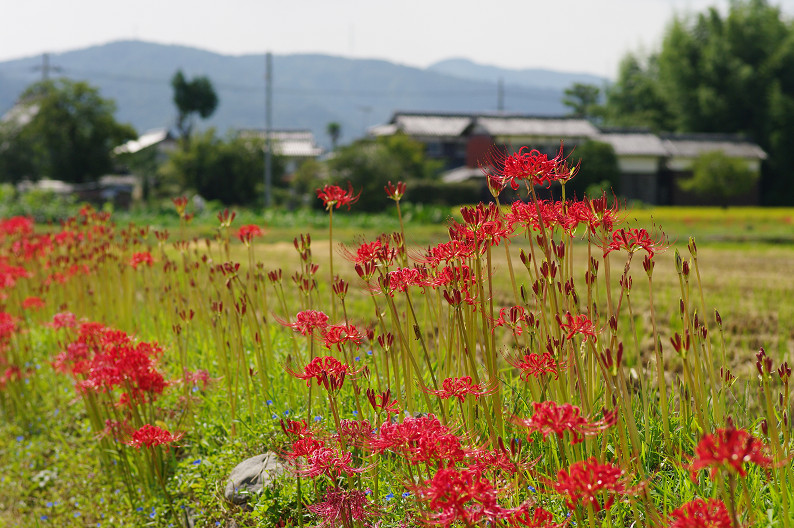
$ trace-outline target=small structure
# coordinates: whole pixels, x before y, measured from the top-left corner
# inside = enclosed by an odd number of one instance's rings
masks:
[[[270,130],[269,137],[273,148],[273,152],[285,158],[285,171],[287,175],[296,171],[300,164],[309,159],[316,159],[324,153],[323,149],[316,144],[313,133],[309,130]],[[245,129],[239,131],[240,137],[266,139],[265,129]]]

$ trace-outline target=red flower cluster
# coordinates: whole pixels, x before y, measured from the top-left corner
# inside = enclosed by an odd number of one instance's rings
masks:
[[[591,422],[581,416],[581,408],[567,403],[558,406],[553,400],[544,402],[533,402],[534,413],[532,417],[528,419],[513,418],[513,423],[527,428],[531,432],[538,432],[542,434],[544,441],[552,432],[561,438],[566,430],[572,434],[571,444],[576,444],[584,441],[585,436],[595,435],[615,424],[617,420],[617,411],[605,411],[603,420]]]
[[[363,490],[346,490],[335,487],[327,489],[323,502],[307,505],[307,509],[321,518],[322,522],[319,526],[320,528],[342,526],[347,526],[348,521],[366,521],[377,514],[372,509],[372,504]]]
[[[439,462],[450,463],[460,461],[465,455],[459,438],[447,427],[432,415],[414,418],[406,417],[402,423],[383,423],[379,430],[378,435],[370,440],[370,446],[379,453],[389,450],[407,458],[414,465],[421,463],[435,464]]]
[[[526,147],[521,147],[518,152],[506,156],[495,150],[491,156],[496,179],[501,180],[502,185],[509,184],[514,191],[519,189],[519,182],[524,182],[526,186],[547,185],[555,181],[560,181],[564,182],[570,180],[578,170],[578,165],[570,169],[567,165],[567,161],[563,154],[562,144],[558,153],[554,158],[549,159],[547,155],[537,150]]]
[[[252,224],[250,225],[245,225],[240,227],[237,232],[237,236],[240,241],[245,244],[249,246],[255,237],[259,237],[264,235],[264,231],[257,225]]]
[[[731,520],[730,515],[725,505],[721,500],[715,499],[696,499],[683,505],[670,513],[668,528],[732,528],[733,524]]]
[[[326,185],[322,188],[316,190],[317,197],[322,200],[324,206],[328,211],[334,207],[338,209],[342,206],[347,206],[350,210],[350,205],[358,201],[361,191],[357,194],[354,194],[352,184],[348,182],[348,191],[343,190],[341,187],[334,185]]]
[[[565,369],[568,365],[563,361],[558,362],[552,353],[548,352],[541,354],[533,352],[525,355],[520,358],[508,358],[508,363],[521,370],[520,378],[525,381],[528,381],[530,376],[537,378],[542,375],[547,374],[553,374],[556,380],[559,378],[559,371]]]
[[[646,229],[630,228],[632,229],[619,229],[612,234],[612,241],[604,250],[605,256],[611,252],[623,249],[630,253],[634,253],[640,249],[644,249],[652,259],[656,252],[662,251],[668,247],[666,238],[662,233],[655,241],[651,236]]]
[[[296,320],[293,324],[278,320],[283,325],[289,327],[305,336],[312,335],[316,329],[323,335],[327,326],[328,316],[324,312],[313,310],[306,310],[296,314]]]
[[[568,311],[565,315],[566,322],[564,322],[557,316],[558,323],[563,330],[567,332],[566,338],[570,340],[575,334],[582,334],[585,340],[592,338],[594,341],[596,338],[596,330],[594,325],[585,314],[581,314],[574,316]]]
[[[154,425],[146,424],[139,429],[133,432],[130,439],[126,444],[132,447],[139,449],[144,446],[148,448],[155,446],[172,444],[178,441],[184,435],[181,433],[173,434],[166,430]]]
[[[575,463],[566,470],[560,470],[557,474],[557,481],[552,484],[553,488],[559,493],[567,496],[566,504],[569,509],[574,510],[580,505],[590,505],[595,512],[610,509],[617,496],[627,494],[627,489],[623,480],[624,473],[622,469],[611,464],[600,464],[594,456],[587,460]],[[606,495],[606,500],[602,503],[599,498],[600,495]]]
[[[719,429],[713,434],[704,435],[695,449],[695,455],[690,467],[692,481],[696,480],[698,470],[709,468],[711,478],[714,479],[717,470],[723,468],[742,476],[746,475],[745,463],[750,462],[767,468],[772,466],[773,460],[765,454],[766,448],[762,442],[744,430],[731,427],[724,429]]]
[[[59,372],[71,374],[76,381],[76,386],[79,391],[109,392],[118,387],[124,390],[119,399],[119,405],[129,405],[154,401],[163,391],[167,384],[163,376],[157,369],[157,360],[163,350],[155,343],[140,342],[136,344],[132,337],[123,332],[96,323],[86,322],[79,325],[77,332],[77,339],[67,345],[65,350],[58,354],[53,362],[53,367]]]
[[[438,390],[426,390],[426,392],[437,396],[443,399],[447,399],[453,397],[457,397],[462,403],[467,395],[471,394],[476,398],[493,393],[496,389],[496,384],[489,387],[483,388],[483,384],[473,384],[471,375],[457,378],[448,378],[442,381],[442,389]]]
[[[307,387],[311,384],[312,379],[316,380],[318,385],[324,385],[327,390],[337,390],[341,388],[347,375],[354,375],[361,371],[355,371],[332,356],[315,357],[304,369],[303,372],[299,373],[287,367],[288,372],[296,377],[307,381]]]
[[[154,264],[154,260],[152,256],[149,252],[135,252],[129,260],[129,264],[133,269],[137,269],[139,266],[144,265],[150,267]]]

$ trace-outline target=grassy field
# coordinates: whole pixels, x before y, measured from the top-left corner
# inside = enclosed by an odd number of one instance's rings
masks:
[[[0,526],[178,526],[188,518],[198,526],[310,526],[324,519],[297,505],[320,504],[330,489],[365,490],[383,527],[429,522],[441,507],[428,507],[437,463],[408,464],[398,452],[376,455],[365,446],[350,447],[354,463],[366,470],[335,478],[323,474],[299,480],[289,476],[242,508],[222,499],[226,477],[238,462],[269,449],[294,450],[293,438],[282,432],[279,419],[307,419],[317,437],[333,446],[334,418],[384,420],[348,382],[336,397],[317,388],[313,394],[285,370],[288,358],[309,360],[308,351],[322,344],[293,334],[273,318],[292,321],[301,308],[331,309],[328,265],[350,284],[344,304],[333,307],[360,327],[414,336],[403,340],[404,364],[388,358],[372,337],[361,347],[329,349],[323,352],[371,371],[356,382],[379,392],[391,385],[402,410],[431,410],[446,417],[466,446],[495,447],[498,429],[506,441],[528,436],[506,416],[504,425],[493,394],[461,403],[424,398],[419,386],[431,384],[429,369],[442,378],[466,373],[499,383],[505,404],[522,417],[532,413],[532,401],[545,399],[577,405],[592,423],[609,421],[601,406],[621,411],[619,422],[576,445],[569,436],[533,433],[522,454],[510,453],[521,470],[507,478],[492,468],[472,478],[498,486],[502,527],[514,524],[521,508],[544,509],[554,518],[536,526],[560,526],[569,514],[582,526],[671,525],[672,512],[688,501],[716,497],[743,513],[730,514],[747,526],[789,526],[793,519],[786,479],[791,469],[788,384],[759,385],[755,361],[762,346],[777,369],[794,354],[794,224],[794,209],[729,208],[654,208],[622,211],[629,227],[656,227],[670,238],[654,257],[652,312],[642,250],[635,253],[626,277],[633,281],[629,296],[617,283],[629,257],[619,250],[602,260],[592,309],[585,311],[599,329],[592,342],[580,333],[557,344],[570,366],[561,378],[524,379],[505,360],[523,349],[544,351],[544,342],[493,329],[480,315],[486,304],[465,307],[459,324],[440,294],[395,295],[392,312],[387,296],[378,297],[379,312],[373,309],[372,284],[364,285],[345,255],[380,235],[401,229],[396,214],[367,215],[334,213],[333,248],[329,246],[327,213],[306,211],[262,216],[248,211],[220,230],[213,210],[184,225],[175,215],[117,215],[117,229],[97,217],[59,229],[39,226],[37,232],[83,232],[80,243],[70,238],[46,248],[8,234],[3,237],[5,286],[0,367],[20,366],[20,374],[6,373],[0,385]],[[121,388],[94,392],[56,367],[58,354],[78,342],[77,328],[53,330],[53,315],[67,311],[164,348],[152,366],[169,381],[157,398],[139,406],[116,403]],[[770,469],[751,465],[742,480],[690,478],[688,465],[700,436],[725,427],[728,414],[738,426],[764,440],[777,463]],[[480,281],[496,309],[516,304],[516,292],[527,292],[526,306],[547,317],[536,332],[549,336],[560,329],[553,318],[575,310],[532,299],[536,270],[522,264],[517,254],[539,251],[519,236],[511,241],[509,262],[503,244],[493,249]],[[600,507],[615,493],[612,508],[567,507],[560,480],[570,463],[587,461],[590,455],[623,471],[621,481],[593,498]],[[448,240],[447,218],[462,219],[456,210],[409,208],[406,212],[406,253],[414,261],[430,246]],[[157,424],[180,435],[171,445],[139,449],[104,420]],[[604,256],[579,238],[572,241],[560,261],[584,300],[588,254]],[[670,340],[686,328],[708,328],[708,338],[697,338],[688,359],[675,352]],[[291,276],[306,271],[307,261],[318,266],[316,291],[306,296]],[[660,335],[669,402],[661,402],[653,333]],[[597,358],[615,353],[618,340],[625,346],[620,372],[610,377]],[[248,224],[262,225],[266,233],[247,247],[234,237],[237,227]],[[420,368],[411,379],[410,354],[423,363],[421,335],[432,351],[432,369]],[[301,260],[292,240],[311,232],[311,257]],[[729,369],[736,380],[718,386],[707,380],[720,368]],[[187,382],[182,370],[206,371],[211,383]],[[128,263],[136,253],[150,253],[155,264],[135,267]],[[267,272],[282,270],[283,295],[266,280]],[[684,284],[676,266],[676,251],[692,268]],[[475,365],[462,352],[467,334],[476,344]],[[696,238],[699,281],[687,246],[691,235]],[[489,335],[502,353],[489,362]],[[723,349],[726,362],[706,360],[707,343],[716,358]],[[22,308],[32,296],[43,301],[40,308]],[[762,419],[779,434],[762,433]],[[681,297],[687,297],[687,314],[680,314]],[[721,316],[721,333],[713,317],[716,308]],[[8,270],[19,263],[29,275]],[[610,332],[609,314],[615,314],[615,332]],[[604,276],[606,265],[613,271],[611,283]],[[485,516],[470,525],[486,525]]]

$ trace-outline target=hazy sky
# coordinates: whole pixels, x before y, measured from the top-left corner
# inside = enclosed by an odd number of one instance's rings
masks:
[[[478,62],[513,68],[537,67],[586,72],[614,78],[620,58],[629,51],[657,49],[665,27],[675,14],[699,12],[714,4],[724,10],[729,0],[403,0],[397,1],[363,0],[138,0],[122,2],[114,0],[3,0],[0,21],[0,61],[51,52],[56,53],[122,39],[138,39],[170,44],[183,44],[227,54],[261,53],[268,50],[276,54],[316,52],[359,58],[379,58],[420,68],[445,58],[466,57]],[[794,14],[794,0],[778,0],[771,3],[782,6],[787,16]]]

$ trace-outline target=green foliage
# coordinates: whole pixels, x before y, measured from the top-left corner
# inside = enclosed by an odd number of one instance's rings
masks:
[[[750,169],[743,160],[729,157],[721,151],[712,151],[700,155],[694,164],[692,178],[678,180],[677,184],[682,190],[693,193],[701,197],[715,199],[724,204],[727,199],[749,192],[758,181],[758,173]]]
[[[576,82],[570,87],[564,90],[563,104],[571,108],[571,116],[579,118],[591,118],[598,117],[602,114],[603,109],[600,105],[601,91],[599,87],[591,84],[580,83]]]
[[[569,198],[573,194],[580,198],[586,195],[593,197],[601,195],[603,189],[609,194],[620,194],[620,177],[617,156],[612,146],[607,143],[589,140],[577,146],[571,155],[571,164],[582,163],[576,176],[566,184],[566,193]]]
[[[369,211],[378,211],[386,207],[390,202],[384,191],[384,187],[388,182],[406,181],[410,179],[433,179],[440,168],[439,162],[426,159],[423,145],[403,134],[380,137],[375,140],[363,140],[338,149],[335,156],[329,161],[330,177],[333,182],[345,185],[349,180],[357,192],[361,190],[361,198],[356,207],[360,210]]]
[[[216,136],[213,128],[194,138],[185,148],[173,152],[167,163],[161,170],[161,174],[166,181],[173,182],[184,188],[193,189],[206,200],[218,200],[226,205],[236,204],[247,205],[259,202],[262,196],[264,165],[262,140],[232,136],[222,139]],[[282,159],[277,154],[273,159],[274,182],[280,182],[284,171]]]
[[[606,106],[604,110],[604,117],[606,122],[611,125],[627,127],[647,127],[656,131],[669,130],[672,126],[672,115],[657,80],[657,63],[656,56],[652,55],[644,63],[637,55],[629,54],[621,61],[616,83],[606,90]]]
[[[183,141],[187,141],[191,135],[194,123],[193,117],[196,113],[203,119],[210,117],[218,106],[218,97],[208,77],[194,77],[191,81],[187,80],[181,70],[178,70],[172,78],[171,83],[174,92],[173,99],[178,111],[177,126]]]
[[[93,181],[113,169],[112,149],[122,143],[137,136],[135,130],[129,125],[117,123],[114,117],[116,107],[112,100],[102,98],[97,89],[83,82],[61,79],[54,81],[44,81],[30,85],[20,97],[22,111],[30,117],[30,122],[7,123],[0,130],[0,181],[13,182],[29,179],[49,178],[78,183]]]
[[[608,93],[606,119],[608,123],[624,126],[641,126],[685,132],[739,133],[751,137],[769,152],[771,170],[762,185],[767,204],[794,203],[794,182],[787,173],[794,161],[794,154],[789,146],[794,119],[794,28],[783,18],[780,8],[764,0],[731,1],[727,16],[712,8],[695,16],[675,19],[668,28],[659,51],[644,64],[631,55],[624,59],[617,81]]]
[[[341,135],[341,125],[337,122],[329,122],[326,128],[326,131],[331,141],[332,150],[336,150],[337,144],[339,139]]]
[[[482,199],[483,183],[478,181],[469,181],[451,184],[437,181],[420,180],[409,182],[405,199],[409,202],[418,204],[441,205],[455,205],[476,203]]]

